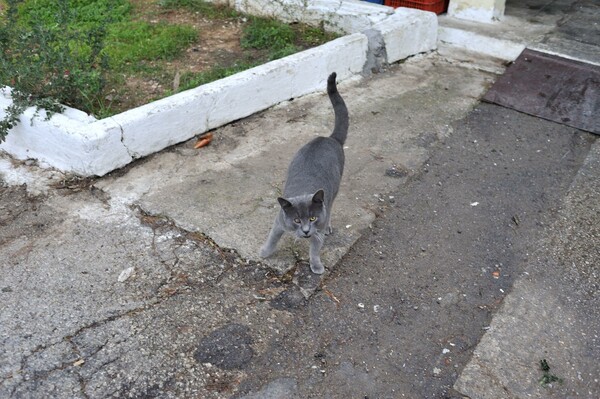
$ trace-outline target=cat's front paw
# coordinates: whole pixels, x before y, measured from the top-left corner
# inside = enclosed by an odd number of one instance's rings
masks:
[[[310,263],[310,267],[312,272],[319,275],[324,273],[325,269],[323,265],[320,260],[316,261],[311,261]]]
[[[260,253],[259,254],[261,258],[266,258],[270,256],[274,253],[275,249],[276,248],[267,247],[269,246],[265,245],[260,249]]]

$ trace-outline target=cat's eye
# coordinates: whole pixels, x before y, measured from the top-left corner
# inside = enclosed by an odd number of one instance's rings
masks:
[[[294,221],[296,224],[300,224],[301,222],[302,221],[298,218],[295,218]]]
[[[317,220],[317,217],[315,216],[313,216],[308,219],[312,222],[313,222]]]

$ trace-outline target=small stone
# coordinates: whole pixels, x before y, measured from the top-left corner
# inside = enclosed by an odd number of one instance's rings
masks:
[[[397,178],[401,178],[407,176],[409,173],[408,169],[402,166],[396,165],[395,164],[385,170],[385,176]]]
[[[434,368],[433,369],[433,374],[437,376],[438,375],[441,373],[441,369],[440,369],[436,367]]]
[[[121,272],[118,278],[118,282],[124,282],[132,276],[135,270],[135,268],[133,267],[129,267]]]

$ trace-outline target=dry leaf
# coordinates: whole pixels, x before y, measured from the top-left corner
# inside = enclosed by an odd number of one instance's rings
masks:
[[[213,135],[212,133],[208,133],[200,138],[196,143],[194,146],[195,149],[198,149],[203,147],[207,145],[212,141]]]

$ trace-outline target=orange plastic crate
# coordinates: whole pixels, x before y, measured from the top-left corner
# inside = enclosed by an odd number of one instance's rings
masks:
[[[447,11],[448,3],[449,0],[415,0],[411,1],[399,0],[384,0],[384,5],[394,7],[403,7],[414,8],[434,12],[438,15]]]

